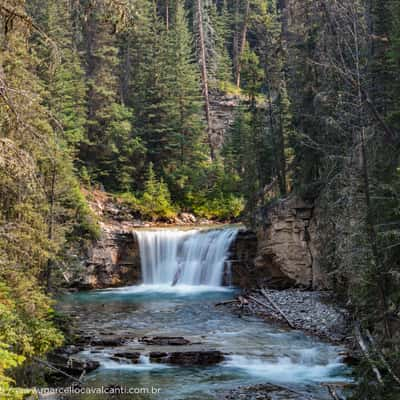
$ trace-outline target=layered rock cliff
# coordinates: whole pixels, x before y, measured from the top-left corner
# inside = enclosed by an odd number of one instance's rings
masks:
[[[120,225],[108,225],[102,224],[102,231],[101,238],[89,247],[86,254],[81,263],[81,267],[70,279],[71,286],[81,289],[94,289],[130,285],[140,283],[142,279],[139,246],[135,233],[133,228],[124,228]],[[229,251],[229,258],[226,263],[226,273],[223,282],[228,285],[232,284],[243,287],[252,285],[256,280],[253,274],[248,272],[253,269],[253,262],[257,249],[257,240],[255,234],[243,229],[238,234]]]
[[[320,289],[327,286],[326,278],[321,274],[319,263],[320,244],[318,240],[317,229],[317,211],[313,205],[293,196],[260,210],[257,217],[256,230],[258,242],[257,256],[254,261],[254,269],[257,273],[258,284],[274,287],[283,287],[298,286],[308,288]]]
[[[326,277],[320,272],[319,257],[321,244],[318,238],[318,209],[294,196],[258,210],[254,232],[244,229],[239,232],[231,247],[224,282],[245,288],[253,288],[259,286],[268,286],[274,288],[301,287],[319,289],[327,287]],[[121,286],[140,283],[141,273],[139,247],[134,231],[138,224],[134,221],[119,218],[122,212],[115,212],[115,216],[103,210],[113,209],[111,200],[107,198],[107,201],[92,203],[92,209],[99,215],[103,216],[100,239],[88,247],[86,254],[82,257],[80,269],[70,278],[71,286],[89,289]]]
[[[125,230],[116,226],[103,224],[100,239],[94,243],[87,249],[87,253],[82,261],[82,267],[74,278],[72,285],[84,289],[115,287],[134,284],[140,281],[140,258],[138,242],[134,233],[130,230]]]

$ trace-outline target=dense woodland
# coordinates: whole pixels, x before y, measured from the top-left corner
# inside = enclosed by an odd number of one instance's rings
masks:
[[[398,399],[400,367],[400,163],[400,0],[0,0],[0,387],[35,384],[31,364],[64,341],[50,302],[50,274],[60,273],[67,263],[70,251],[97,237],[100,231],[81,189],[99,187],[120,197],[136,214],[153,219],[168,219],[180,211],[188,211],[203,217],[228,220],[240,217],[255,225],[260,209],[293,193],[318,205],[324,252],[324,267],[341,299],[350,307],[363,332],[371,332],[376,339],[376,350],[358,368],[360,383],[354,399]],[[238,100],[232,125],[227,130],[222,144],[215,138],[209,100],[225,94]],[[22,393],[11,390],[10,398],[22,398]],[[379,379],[371,363],[382,373]]]

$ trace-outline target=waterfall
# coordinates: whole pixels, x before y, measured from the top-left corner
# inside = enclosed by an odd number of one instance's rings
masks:
[[[230,246],[236,237],[238,231],[236,227],[226,229],[202,230],[179,230],[171,229],[149,230],[139,230],[135,232],[139,243],[140,254],[143,283],[152,285],[196,285],[221,286],[223,282],[224,265],[227,258]]]

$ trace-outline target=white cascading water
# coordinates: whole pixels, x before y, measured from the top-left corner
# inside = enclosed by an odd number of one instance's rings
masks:
[[[144,285],[196,285],[221,286],[223,282],[224,268],[231,243],[235,240],[238,231],[236,227],[226,229],[202,230],[170,230],[166,229],[154,230],[141,230],[136,231],[140,252],[142,276]]]

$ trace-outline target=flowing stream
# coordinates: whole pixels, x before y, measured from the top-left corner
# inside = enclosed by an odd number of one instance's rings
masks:
[[[121,398],[130,399],[202,400],[214,399],[225,391],[243,385],[266,383],[282,384],[295,390],[314,395],[321,399],[330,399],[321,382],[343,382],[349,380],[349,369],[341,362],[340,353],[343,349],[323,342],[297,331],[288,331],[254,317],[239,317],[222,307],[215,307],[215,303],[229,299],[236,295],[236,289],[222,286],[225,263],[231,243],[236,238],[237,228],[207,231],[151,230],[137,232],[140,248],[142,266],[143,284],[135,286],[79,293],[65,296],[61,304],[63,310],[78,318],[80,329],[88,335],[129,335],[130,339],[121,346],[89,346],[76,356],[86,359],[98,360],[102,366],[86,376],[84,380],[87,387],[118,386],[136,388],[136,392]],[[224,362],[210,366],[180,366],[150,362],[149,352],[202,351],[218,350],[225,354]],[[139,339],[150,336],[182,336],[192,343],[182,346],[148,345]],[[115,354],[130,351],[141,352],[139,363],[134,364],[126,360],[115,359]],[[89,399],[106,399],[119,397],[90,394],[85,394],[70,398]],[[159,395],[150,393],[159,390]]]

